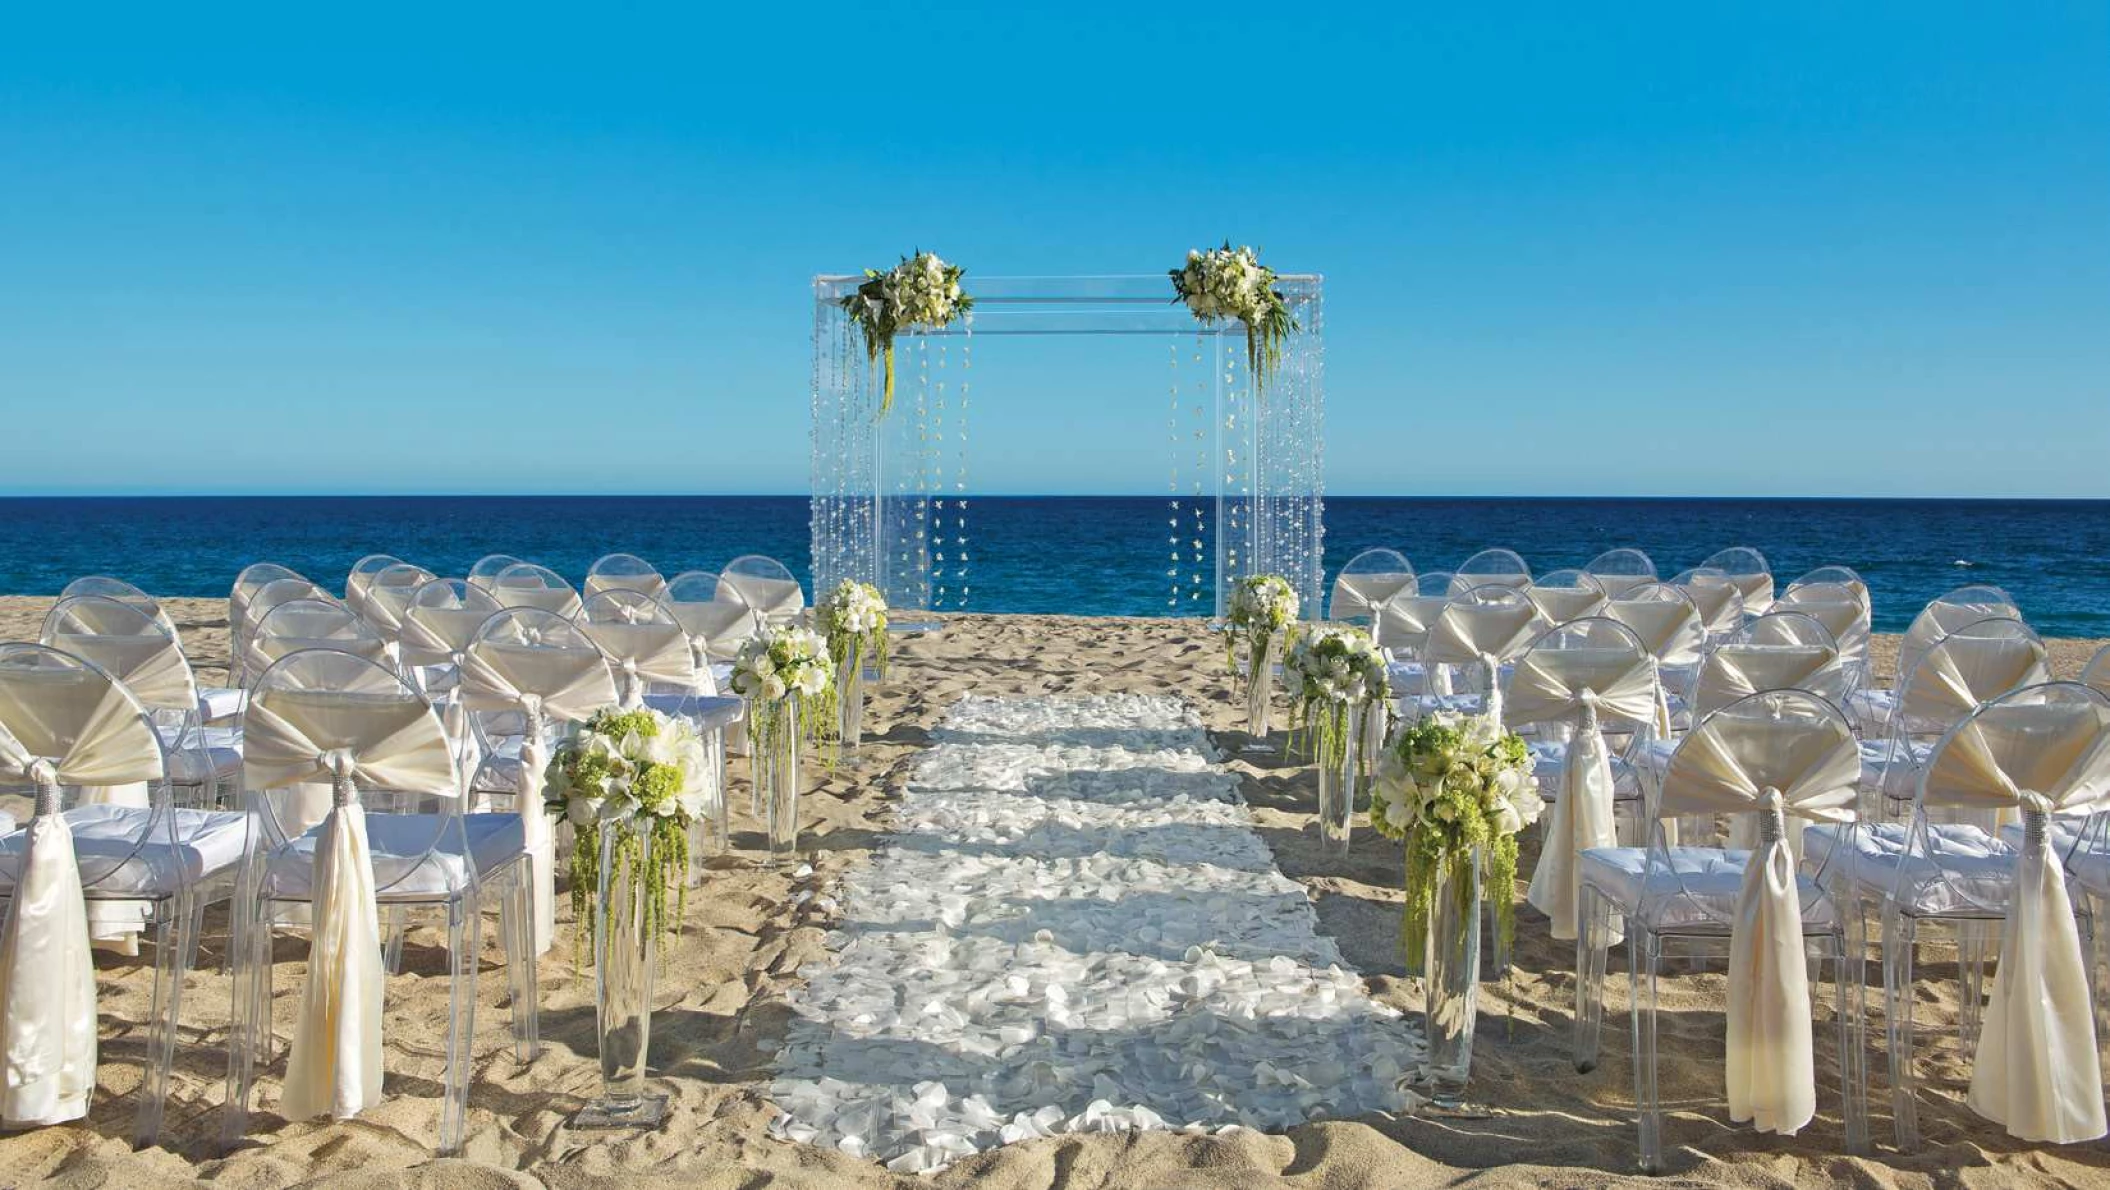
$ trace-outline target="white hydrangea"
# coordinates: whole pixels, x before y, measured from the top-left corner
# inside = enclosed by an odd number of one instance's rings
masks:
[[[1303,702],[1360,704],[1387,694],[1387,675],[1383,658],[1363,630],[1342,626],[1321,626],[1301,634],[1291,647],[1283,663],[1285,679],[1291,696]]]

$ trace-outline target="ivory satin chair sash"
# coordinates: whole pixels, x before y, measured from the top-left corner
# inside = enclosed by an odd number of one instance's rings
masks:
[[[1804,689],[1817,694],[1836,704],[1842,700],[1850,683],[1835,648],[1819,644],[1802,645],[1739,642],[1720,645],[1709,654],[1696,675],[1688,705],[1695,722],[1751,694],[1769,690]]]
[[[1529,886],[1528,901],[1550,917],[1555,940],[1576,939],[1581,853],[1593,847],[1615,847],[1614,780],[1604,731],[1607,721],[1630,730],[1653,720],[1657,682],[1655,661],[1635,643],[1628,647],[1531,648],[1518,660],[1510,680],[1506,712],[1511,723],[1565,723],[1575,728],[1561,764],[1558,793],[1542,838],[1542,849]]]
[[[1379,608],[1394,596],[1413,591],[1416,576],[1410,571],[1397,573],[1369,572],[1350,573],[1344,571],[1335,580],[1329,602],[1330,617],[1336,621],[1376,616]]]
[[[795,579],[726,574],[722,576],[749,605],[755,615],[771,625],[796,621],[804,607],[803,591]]]
[[[518,711],[525,717],[517,798],[531,867],[535,953],[545,953],[552,943],[555,923],[554,852],[550,823],[543,809],[545,773],[549,759],[547,734],[550,724],[581,721],[618,702],[618,693],[607,660],[596,647],[572,648],[482,639],[471,644],[460,665],[462,702],[470,711]]]
[[[2063,869],[2050,844],[2050,819],[2073,819],[2110,808],[2110,700],[2072,683],[2053,683],[2017,692],[1983,706],[1943,739],[1922,779],[1922,804],[2017,809],[2023,821],[2023,843],[2016,853],[1997,971],[1984,1013],[1967,1102],[1974,1110],[2026,1142],[2073,1143],[2105,1136],[2106,1122],[2087,965]]]
[[[1404,651],[1418,657],[1425,651],[1429,629],[1450,601],[1447,595],[1398,594],[1387,600],[1379,607],[1374,625],[1373,640],[1387,648]]]
[[[740,643],[751,633],[753,618],[750,609],[737,601],[704,601],[668,603],[668,608],[687,636],[700,683],[709,680],[711,660],[731,660]],[[715,681],[709,692],[715,693]]]
[[[1770,573],[1730,574],[1730,582],[1737,587],[1745,615],[1754,617],[1766,614],[1773,607],[1775,595],[1775,579]]]
[[[1607,601],[1602,591],[1585,587],[1553,587],[1531,586],[1523,589],[1524,594],[1537,610],[1543,626],[1554,627],[1601,613]]]
[[[1894,715],[1904,730],[1943,731],[1957,722],[1982,703],[2013,690],[2050,681],[2047,650],[2041,641],[2012,621],[1994,621],[1999,625],[2015,624],[2015,634],[1975,635],[1963,632],[1943,637],[1921,654],[1918,663],[1905,677]]]
[[[620,695],[624,707],[642,706],[647,683],[657,682],[692,689],[697,685],[695,661],[687,632],[677,622],[646,622],[630,623],[601,621],[580,623],[581,630],[600,647],[621,676]]]
[[[1500,666],[1503,660],[1513,656],[1529,643],[1537,627],[1537,610],[1528,599],[1517,593],[1511,597],[1483,602],[1459,599],[1450,602],[1431,626],[1424,654],[1425,663],[1452,665],[1479,664],[1483,669],[1488,693],[1484,711],[1499,725],[1503,720]]]
[[[192,669],[174,638],[148,635],[112,635],[60,632],[49,635],[46,644],[87,660],[122,682],[142,705],[152,709],[195,714],[200,703]]]
[[[360,788],[457,798],[462,788],[450,746],[429,705],[406,689],[396,693],[271,688],[268,676],[244,711],[245,781],[253,791],[277,790],[325,779],[330,784],[333,804],[320,826],[313,862],[313,932],[305,987],[291,1047],[281,1111],[288,1119],[349,1118],[380,1100],[382,1085],[382,1002],[385,985],[375,881]]]
[[[502,580],[490,591],[501,605],[510,608],[517,607],[536,608],[568,618],[575,616],[581,610],[582,600],[577,592],[568,587],[553,587],[514,585]]]
[[[1790,599],[1776,604],[1776,610],[1789,610],[1811,616],[1831,633],[1844,659],[1851,665],[1859,665],[1865,660],[1870,638],[1870,619],[1868,605],[1850,598],[1832,599]]]
[[[1942,638],[1967,626],[1981,621],[2005,618],[2021,619],[2013,604],[1984,602],[1949,602],[1946,598],[1930,602],[1913,621],[1899,642],[1897,670],[1900,680],[1910,674],[1925,651]]]
[[[1718,636],[1735,630],[1744,619],[1740,591],[1733,581],[1725,576],[1696,577],[1677,586],[1692,600],[1707,636]]]
[[[1633,630],[1662,668],[1684,669],[1699,664],[1704,654],[1705,629],[1696,607],[1684,600],[1614,599],[1607,603],[1605,614]],[[1666,692],[1659,682],[1656,727],[1659,738],[1670,738],[1673,728]]]
[[[1803,712],[1794,730],[1783,730],[1780,721],[1718,714],[1690,732],[1673,755],[1660,793],[1662,814],[1756,813],[1760,844],[1747,861],[1731,920],[1726,1082],[1732,1120],[1752,1122],[1759,1131],[1792,1135],[1814,1118],[1815,1070],[1802,906],[1796,860],[1787,840],[1786,817],[1839,824],[1852,820],[1860,768],[1859,748],[1847,724],[1835,712],[1818,717]],[[1809,705],[1807,696],[1777,692],[1757,697],[1776,698],[1787,715]]]
[[[166,768],[159,738],[137,703],[121,685],[91,668],[65,670],[11,670],[0,674],[0,780],[35,786],[35,813],[15,867],[12,899],[0,937],[0,1021],[4,1021],[4,1083],[0,1083],[0,1121],[9,1126],[43,1125],[85,1117],[94,1088],[97,1059],[96,993],[86,900],[72,832],[61,808],[61,786],[107,787],[161,781]]]
[[[587,598],[604,591],[617,589],[630,590],[655,597],[661,596],[667,588],[667,580],[659,574],[590,574],[586,576],[583,586],[583,593]]]

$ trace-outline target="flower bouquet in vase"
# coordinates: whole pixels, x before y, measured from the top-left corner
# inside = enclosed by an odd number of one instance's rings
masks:
[[[708,813],[717,791],[714,765],[706,744],[687,722],[652,710],[610,708],[573,727],[553,753],[545,774],[545,810],[572,825],[574,844],[568,865],[573,912],[581,938],[574,957],[594,966],[602,1093],[579,1116],[581,1126],[656,1126],[664,1114],[667,1097],[644,1094],[659,943],[680,924],[685,905],[690,828]]]
[[[801,773],[802,731],[818,735],[829,705],[835,670],[824,638],[810,630],[789,624],[773,626],[745,642],[734,663],[733,689],[747,700],[751,768],[759,807],[764,817],[769,855],[778,862],[789,861],[796,853]]]
[[[1274,673],[1300,609],[1299,597],[1286,578],[1279,575],[1257,575],[1244,578],[1233,590],[1226,619],[1226,654],[1235,675],[1238,671],[1237,647],[1242,641],[1246,649],[1244,676],[1249,735],[1253,738],[1246,751],[1257,752],[1273,751],[1265,742],[1270,731]]]
[[[1408,971],[1425,976],[1425,1055],[1416,1090],[1440,1107],[1455,1109],[1462,1103],[1470,1071],[1480,969],[1481,909],[1483,898],[1494,910],[1498,958],[1505,962],[1514,927],[1514,886],[1518,852],[1517,834],[1537,819],[1543,807],[1527,746],[1519,735],[1504,732],[1489,718],[1438,712],[1405,729],[1383,758],[1372,792],[1371,819],[1376,830],[1405,844],[1405,906],[1402,938]]]
[[[816,609],[817,622],[837,677],[832,687],[835,712],[830,718],[841,751],[854,752],[861,743],[865,704],[865,678],[868,663],[878,678],[884,678],[888,650],[887,605],[881,592],[874,586],[845,578]]]
[[[1381,706],[1389,690],[1383,658],[1361,629],[1341,626],[1321,626],[1300,634],[1291,646],[1282,667],[1302,733],[1309,740],[1319,769],[1319,814],[1322,843],[1329,852],[1346,852],[1356,797],[1359,748],[1382,748],[1382,726],[1374,739],[1363,740],[1372,702]]]

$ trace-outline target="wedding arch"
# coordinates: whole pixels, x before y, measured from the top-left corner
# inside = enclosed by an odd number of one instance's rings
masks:
[[[874,361],[843,303],[867,278],[827,274],[814,279],[810,510],[814,591],[819,595],[846,578],[873,583],[896,609],[954,611],[970,607],[973,549],[967,429],[971,412],[990,395],[974,385],[974,355],[1021,336],[1155,336],[1167,339],[1170,379],[1138,377],[1138,395],[1151,393],[1163,412],[1170,461],[1163,574],[1169,614],[1223,616],[1231,586],[1248,574],[1275,573],[1289,578],[1308,610],[1321,606],[1323,526],[1323,279],[1317,274],[1282,274],[1276,284],[1295,325],[1282,340],[1279,362],[1256,391],[1244,324],[1230,318],[1206,324],[1176,300],[1166,276],[971,277],[972,310],[942,329],[902,329],[891,362]],[[888,366],[895,373],[891,409],[882,414]]]

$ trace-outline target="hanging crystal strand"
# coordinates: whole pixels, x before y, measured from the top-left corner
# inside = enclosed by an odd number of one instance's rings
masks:
[[[935,389],[931,444],[929,453],[932,484],[925,490],[932,492],[932,548],[931,577],[934,584],[931,608],[943,607],[947,593],[947,551],[945,516],[947,502],[938,455],[946,439],[946,376],[948,345],[941,339],[938,345],[937,378]]]
[[[1169,349],[1171,372],[1168,423],[1168,440],[1171,456],[1171,472],[1168,488],[1169,493],[1170,565],[1166,572],[1171,588],[1167,606],[1171,614],[1178,615],[1181,592],[1181,499],[1180,468],[1182,449],[1179,413],[1181,401],[1179,378],[1179,344],[1174,340]]]
[[[1198,377],[1192,407],[1193,427],[1190,432],[1194,454],[1190,511],[1191,516],[1190,537],[1192,554],[1187,589],[1188,615],[1199,611],[1203,588],[1203,568],[1207,527],[1204,510],[1203,489],[1208,467],[1208,450],[1207,433],[1210,427],[1210,416],[1205,408],[1206,380]]]
[[[968,448],[968,409],[973,338],[973,316],[971,311],[963,318],[962,375],[959,383],[958,408],[956,419],[958,448],[954,488],[955,502],[955,547],[958,552],[956,571],[958,578],[957,608],[965,610],[969,592],[969,551],[967,519]]]
[[[919,608],[928,608],[930,560],[929,455],[931,432],[929,345],[929,339],[921,336],[917,337],[918,374],[916,417],[916,448],[912,494],[914,507],[915,529],[913,552],[905,573],[914,576],[912,591],[922,596],[914,601]]]

